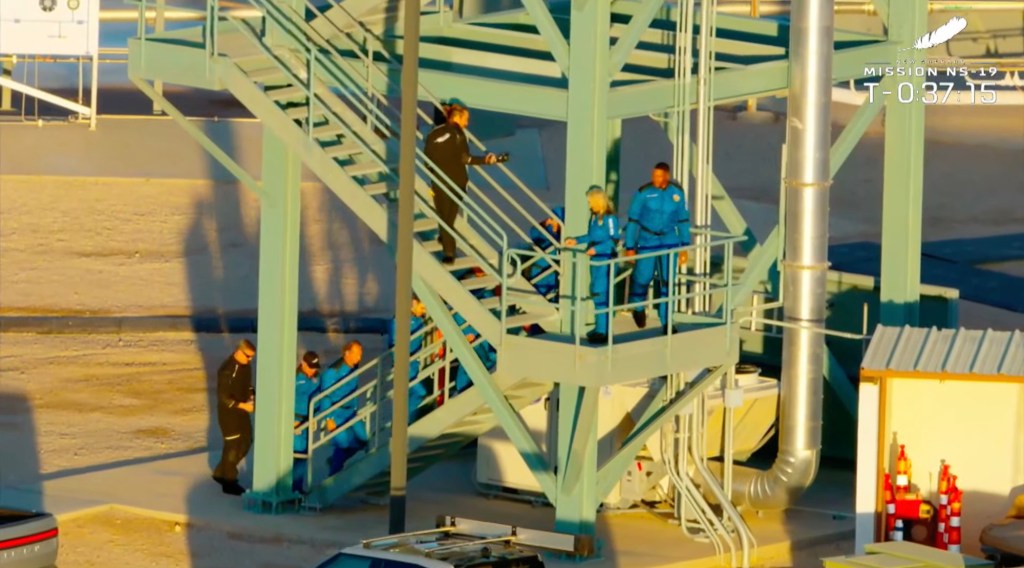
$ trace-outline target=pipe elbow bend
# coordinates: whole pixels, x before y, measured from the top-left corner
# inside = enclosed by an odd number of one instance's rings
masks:
[[[796,501],[813,482],[817,474],[819,463],[819,449],[792,452],[781,452],[771,469],[759,473],[749,480],[744,491],[746,505],[757,510],[783,510],[793,505]]]

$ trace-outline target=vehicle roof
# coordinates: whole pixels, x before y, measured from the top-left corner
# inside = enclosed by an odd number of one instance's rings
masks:
[[[539,555],[535,552],[517,547],[507,540],[482,538],[455,534],[434,532],[425,534],[396,535],[394,539],[374,542],[372,546],[359,545],[346,548],[345,552],[358,554],[369,551],[384,552],[407,557],[414,556],[448,563],[455,568],[470,568],[483,564],[490,565],[519,560],[539,559]]]

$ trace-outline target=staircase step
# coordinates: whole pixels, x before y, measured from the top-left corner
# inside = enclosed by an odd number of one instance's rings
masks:
[[[306,99],[306,89],[303,87],[293,85],[291,86],[281,87],[268,89],[265,91],[268,97],[275,101],[279,102],[291,99]]]
[[[506,328],[511,329],[554,320],[552,313],[535,313],[528,312],[520,314],[506,318]]]
[[[469,269],[478,266],[479,262],[474,258],[470,256],[457,257],[452,264],[444,266],[450,271],[453,271]]]
[[[373,196],[378,196],[387,194],[389,190],[389,185],[391,188],[395,187],[393,183],[389,184],[388,182],[377,182],[363,186],[367,193]]]
[[[434,219],[427,218],[415,220],[413,227],[414,233],[424,232],[437,229],[437,223]]]
[[[345,143],[329,146],[324,148],[325,153],[330,157],[335,159],[349,157],[363,151],[362,147],[359,143],[353,142],[347,142]]]
[[[386,167],[374,161],[365,162],[344,166],[343,169],[347,175],[355,177],[358,176],[363,176],[387,171]]]
[[[262,83],[272,79],[286,78],[286,74],[283,69],[275,65],[260,68],[245,72],[246,74],[253,82]]]
[[[345,128],[339,125],[331,123],[319,126],[313,128],[313,137],[317,139],[322,139],[341,135],[345,133]]]
[[[305,120],[308,116],[308,106],[303,104],[294,106],[284,109],[285,114],[290,118],[294,120]],[[314,122],[323,120],[323,115],[321,109],[315,107],[313,116]]]
[[[500,282],[496,277],[489,275],[479,277],[471,278],[461,281],[464,288],[468,290],[475,290],[488,288],[492,288],[498,285]]]
[[[437,253],[442,251],[442,247],[440,243],[435,239],[429,239],[431,240],[422,243],[423,247],[430,253]]]

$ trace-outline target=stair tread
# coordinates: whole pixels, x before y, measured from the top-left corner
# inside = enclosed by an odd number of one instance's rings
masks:
[[[386,167],[374,161],[368,161],[359,163],[343,166],[344,171],[351,176],[363,176],[381,172],[387,171]]]
[[[468,290],[475,290],[487,288],[492,288],[498,285],[500,282],[497,278],[491,275],[486,275],[481,277],[465,279],[461,281],[464,288]]]
[[[342,142],[344,143],[324,147],[325,153],[332,158],[342,158],[351,156],[363,152],[363,148],[358,142]]]
[[[460,257],[457,257],[452,264],[443,266],[450,271],[464,270],[479,266],[479,262],[474,258],[470,256],[464,256]]]
[[[319,139],[326,138],[343,134],[345,132],[345,128],[339,125],[331,123],[319,126],[313,128],[313,137]]]
[[[287,76],[286,75],[285,71],[276,65],[272,64],[266,67],[261,67],[245,72],[248,77],[253,81],[259,83],[270,79]]]
[[[555,316],[554,312],[531,312],[527,312],[508,317],[505,321],[507,328],[515,328],[552,320]]]
[[[288,99],[300,98],[304,99],[306,96],[306,88],[294,85],[265,89],[267,96],[276,101],[280,101]]]
[[[364,188],[368,194],[375,196],[383,195],[388,193],[389,187],[393,188],[395,184],[389,184],[389,182],[378,182],[365,185]]]

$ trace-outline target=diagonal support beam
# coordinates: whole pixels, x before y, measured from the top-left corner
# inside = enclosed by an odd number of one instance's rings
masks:
[[[91,116],[92,110],[90,107],[79,104],[64,98],[13,80],[0,74],[0,87],[16,91],[51,104],[67,109],[87,117]]]
[[[564,76],[568,77],[569,69],[569,48],[566,40],[551,14],[544,0],[522,0],[523,4],[541,35],[547,44],[551,54],[561,70]]]
[[[732,362],[726,362],[721,366],[692,381],[670,401],[656,408],[649,408],[617,452],[598,469],[598,495],[602,498],[608,494],[619,480],[626,468],[654,432],[669,418],[676,415],[686,406],[692,403],[705,389],[714,384],[732,367]]]
[[[759,283],[767,279],[772,266],[778,261],[778,252],[780,233],[777,225],[763,243],[748,255],[748,262],[732,296],[733,306],[737,307],[745,305]]]
[[[585,459],[578,459],[583,456],[586,451],[595,451],[595,449],[587,447],[593,432],[596,427],[598,402],[597,398],[600,387],[579,387],[583,392],[583,396],[577,398],[575,407],[571,409],[561,407],[558,412],[572,411],[574,426],[570,435],[570,449],[568,453],[566,463],[560,464],[564,472],[560,486],[562,494],[573,493],[579,483]],[[559,388],[574,388],[567,385]]]
[[[167,114],[208,152],[226,169],[231,173],[246,187],[262,198],[265,194],[262,184],[253,178],[236,162],[228,155],[211,139],[152,86],[148,81],[132,77],[132,82],[145,94],[160,106],[161,110]]]
[[[536,478],[545,494],[551,502],[556,502],[556,480],[549,464],[517,411],[511,405],[497,384],[493,376],[484,366],[449,311],[441,297],[418,276],[413,276],[413,289],[443,334],[448,345],[470,376],[474,387],[478,389],[482,399],[486,402]]]
[[[629,23],[610,51],[608,75],[610,80],[620,72],[628,59],[630,54],[636,47],[643,34],[650,26],[653,20],[664,4],[664,0],[644,0],[638,10],[631,18]]]
[[[830,176],[834,177],[858,143],[870,125],[879,114],[884,106],[884,97],[869,98],[857,109],[832,146],[830,152]],[[876,91],[881,92],[891,81],[885,77]]]

